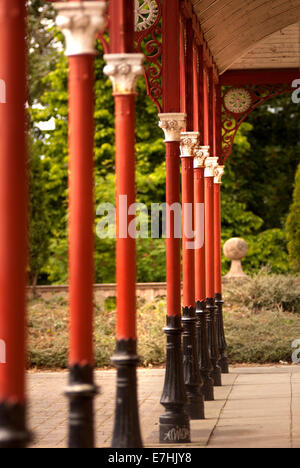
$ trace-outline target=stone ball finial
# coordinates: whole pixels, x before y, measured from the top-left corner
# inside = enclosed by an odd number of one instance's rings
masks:
[[[238,238],[230,238],[224,245],[223,249],[225,257],[232,260],[231,268],[229,272],[224,278],[244,278],[248,276],[243,272],[241,260],[247,256],[248,252],[248,245],[244,239]]]

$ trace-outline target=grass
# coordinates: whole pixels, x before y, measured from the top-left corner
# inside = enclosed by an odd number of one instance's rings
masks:
[[[28,323],[29,337],[28,341],[29,355],[28,367],[47,368],[67,368],[68,342],[68,306],[65,298],[55,295],[46,299],[41,297],[29,301],[28,316]],[[138,311],[138,327],[140,360],[143,367],[164,363],[164,335],[162,331],[165,320],[165,301],[161,300],[152,304],[141,306]],[[114,352],[115,340],[116,314],[114,310],[103,310],[95,303],[95,330],[94,334],[95,356],[97,367],[111,367],[110,358]]]
[[[225,284],[224,295],[225,301],[224,316],[229,358],[232,364],[243,363],[278,363],[282,361],[291,362],[292,349],[291,344],[296,339],[300,339],[300,285],[296,278],[289,276],[266,275],[262,273],[247,281]],[[29,366],[50,369],[65,368],[67,364],[68,334],[68,310],[66,298],[57,295],[46,298],[39,298],[29,301],[28,319],[29,337]],[[151,304],[139,304],[138,315],[139,355],[143,366],[162,365],[165,360],[165,339],[162,329],[165,323],[166,300],[162,298]],[[95,332],[94,337],[96,361],[96,367],[111,367],[110,358],[114,352],[115,344],[114,334],[116,318],[115,310],[110,306],[105,310],[95,303]]]

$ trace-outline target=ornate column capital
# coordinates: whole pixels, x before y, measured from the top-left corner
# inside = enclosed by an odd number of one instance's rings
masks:
[[[143,54],[135,53],[121,53],[119,54],[107,54],[103,57],[107,63],[103,71],[111,79],[113,86],[113,92],[116,94],[135,94],[138,77],[144,74],[144,69],[143,65],[145,58]]]
[[[66,55],[70,56],[88,54],[96,55],[96,49],[95,44],[97,33],[101,32],[104,29],[106,21],[105,19],[106,1],[66,1],[62,2],[54,3],[54,7],[58,11],[58,15],[56,19],[56,24],[63,33],[66,40]]]
[[[195,154],[194,161],[194,167],[195,169],[200,168],[204,168],[205,166],[205,160],[209,157],[210,153],[209,154],[210,146],[197,146],[194,151],[194,156]]]
[[[194,151],[199,141],[199,132],[182,132],[181,135],[181,157],[194,157]]]
[[[215,170],[215,174],[214,183],[217,184],[221,185],[222,183],[222,178],[224,174],[225,170],[225,166],[218,165]]]
[[[218,166],[218,157],[208,157],[205,161],[205,170],[204,177],[215,177],[215,171]]]
[[[182,113],[162,113],[158,115],[160,119],[159,126],[164,132],[165,136],[165,142],[179,142],[181,138],[181,132],[185,125],[186,121],[186,114]]]

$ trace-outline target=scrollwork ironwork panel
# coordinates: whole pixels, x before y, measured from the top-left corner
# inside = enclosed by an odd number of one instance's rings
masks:
[[[270,85],[266,84],[264,85],[248,85],[241,87],[224,87],[222,93],[222,163],[225,163],[228,158],[231,154],[235,137],[241,125],[250,114],[257,108],[269,100],[286,93],[292,91],[291,84],[276,84]]]

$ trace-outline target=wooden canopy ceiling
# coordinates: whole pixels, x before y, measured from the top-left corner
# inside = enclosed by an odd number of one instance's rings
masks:
[[[252,49],[231,65],[231,69],[253,69],[296,68],[300,69],[300,23],[297,23],[273,34],[260,42]]]
[[[298,23],[300,23],[300,0],[191,0],[194,10],[198,17],[206,40],[221,74],[230,69],[287,68],[300,68],[300,36]]]

